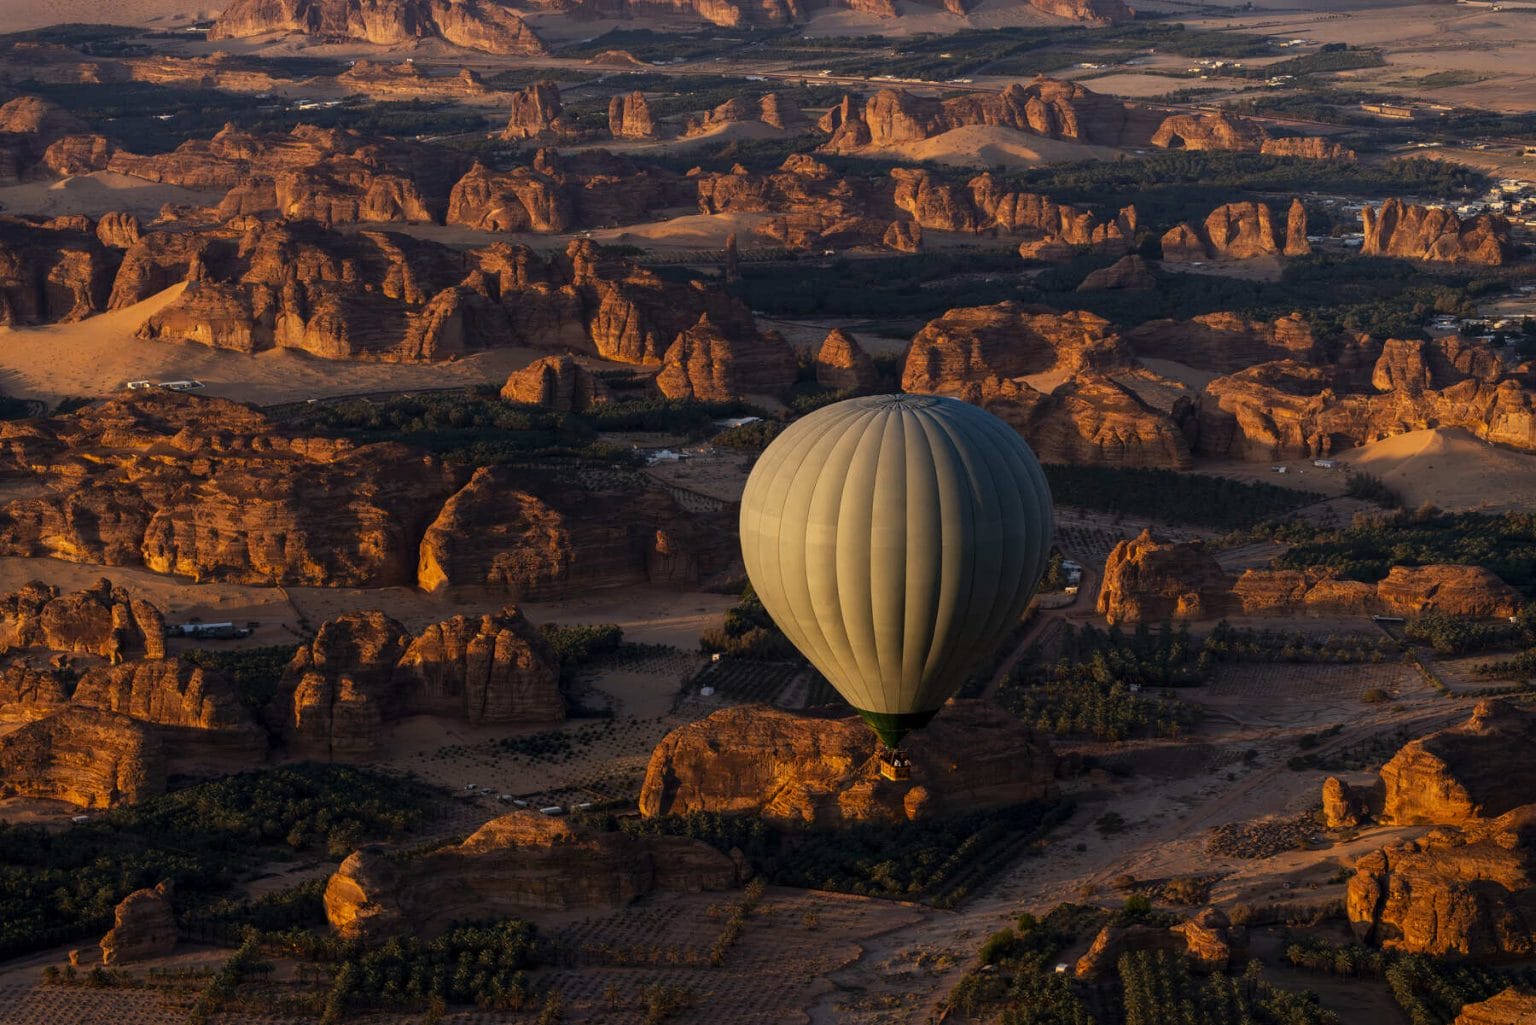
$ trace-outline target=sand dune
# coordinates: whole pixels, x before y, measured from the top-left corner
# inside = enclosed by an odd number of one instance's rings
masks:
[[[45,215],[50,216],[81,214],[95,217],[109,211],[130,212],[145,219],[157,216],[162,206],[169,204],[200,206],[218,202],[224,196],[222,191],[197,190],[157,183],[112,172],[97,172],[56,180],[31,182],[0,188],[0,209],[8,213]]]
[[[1095,159],[1115,159],[1121,151],[1111,147],[1053,139],[999,126],[964,126],[928,139],[886,147],[881,152],[914,161],[931,161],[965,167],[1029,167],[1046,163]]]
[[[251,354],[212,349],[198,344],[145,341],[134,337],[135,330],[146,318],[178,297],[186,285],[179,284],[136,305],[73,323],[24,328],[0,328],[0,391],[12,396],[54,403],[68,396],[101,396],[119,390],[129,380],[199,379],[206,385],[205,393],[261,405],[362,392],[450,387],[503,382],[508,373],[547,353],[526,349],[498,349],[447,363],[413,365],[328,361],[290,350],[274,350]]]
[[[109,3],[102,0],[3,0],[0,4],[0,33],[9,33],[68,23],[101,23],[139,26],[150,25],[159,28],[213,18],[223,7],[224,3],[200,4],[193,0],[115,0]]]
[[[1372,473],[1402,495],[1409,507],[1428,502],[1445,509],[1485,508],[1494,509],[1527,509],[1536,503],[1536,455],[1492,446],[1457,428],[1413,431],[1336,454],[1351,469]]]

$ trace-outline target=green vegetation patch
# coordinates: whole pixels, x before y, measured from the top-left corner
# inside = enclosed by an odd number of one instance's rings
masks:
[[[1044,468],[1055,504],[1149,518],[1155,521],[1223,529],[1237,529],[1286,515],[1322,499],[1321,494],[1259,482],[1244,482],[1227,478],[1161,469],[1120,468],[1067,464],[1048,464]]]
[[[1536,593],[1536,514],[1520,513],[1449,512],[1428,508],[1412,513],[1405,512],[1358,520],[1347,526],[1326,528],[1295,521],[1255,532],[1292,545],[1274,561],[1278,568],[1330,567],[1347,579],[1371,582],[1382,580],[1393,566],[1417,566],[1442,563],[1484,567],[1528,595]]]
[[[368,840],[403,837],[426,820],[430,791],[403,779],[359,768],[308,764],[239,774],[178,791],[133,807],[115,810],[62,831],[0,823],[0,958],[11,957],[106,930],[111,925],[114,906],[131,891],[169,879],[176,883],[178,906],[195,906],[225,890],[260,861],[292,858],[296,852],[321,853],[338,859]]]
[[[194,664],[226,675],[235,683],[242,702],[249,710],[259,715],[276,694],[280,678],[296,651],[297,644],[287,644],[238,649],[195,649],[182,656]]]
[[[637,835],[681,835],[703,840],[725,852],[737,848],[775,884],[891,898],[925,899],[939,906],[953,906],[1031,841],[1043,836],[1072,814],[1070,801],[1036,802],[909,823],[859,823],[835,829],[810,830],[775,827],[756,816],[733,816],[710,812],[655,819],[625,819],[620,828]]]

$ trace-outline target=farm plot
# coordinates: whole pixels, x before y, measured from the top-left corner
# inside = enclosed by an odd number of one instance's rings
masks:
[[[1368,692],[1380,691],[1389,699],[1417,686],[1418,675],[1412,667],[1396,661],[1376,663],[1327,664],[1263,663],[1220,663],[1209,685],[1188,691],[1186,699],[1245,726],[1260,726],[1280,729],[1310,727],[1337,722],[1360,714]]]

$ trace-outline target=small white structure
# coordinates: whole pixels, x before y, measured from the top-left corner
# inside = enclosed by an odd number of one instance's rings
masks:
[[[1315,459],[1313,465],[1318,468],[1327,469],[1334,469],[1337,465],[1337,461],[1332,459]]]

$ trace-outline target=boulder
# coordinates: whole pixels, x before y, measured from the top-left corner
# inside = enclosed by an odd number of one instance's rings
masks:
[[[1055,757],[1048,746],[1017,722],[991,714],[981,702],[952,701],[924,731],[910,739],[904,749],[914,761],[911,780],[893,781],[879,776],[876,737],[861,720],[809,718],[762,706],[727,708],[669,733],[652,753],[639,799],[641,815],[651,817],[707,812],[754,814],[779,824],[827,827],[865,821],[905,822],[946,814],[958,807],[975,810],[1047,798],[1054,794]]]
[[[1167,543],[1147,529],[1134,539],[1118,541],[1106,562],[1096,609],[1112,624],[1119,622],[1157,622],[1167,619],[1216,619],[1228,613],[1232,581],[1199,541]]]
[[[171,898],[172,884],[167,880],[154,887],[136,890],[119,902],[114,911],[114,926],[101,940],[102,963],[109,966],[120,965],[168,956],[174,949],[179,935]]]
[[[538,918],[542,913],[617,908],[650,893],[727,890],[737,883],[737,869],[732,859],[700,841],[679,837],[637,837],[621,832],[599,832],[529,811],[511,813],[487,822],[462,843],[404,858],[394,857],[379,848],[366,847],[349,856],[327,883],[323,900],[331,927],[341,938],[374,941],[401,934],[433,936],[457,921],[509,917]]]
[[[1345,829],[1356,828],[1364,824],[1367,816],[1366,802],[1354,793],[1351,787],[1336,777],[1330,776],[1324,782],[1322,789],[1322,811],[1325,829]]]

